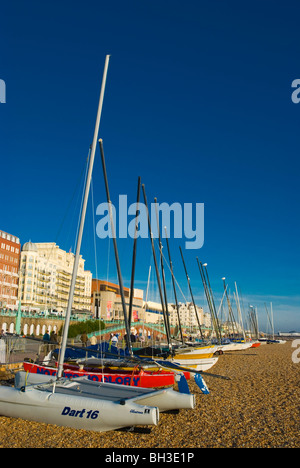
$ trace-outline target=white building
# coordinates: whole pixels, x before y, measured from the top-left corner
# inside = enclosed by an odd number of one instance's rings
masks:
[[[193,303],[179,303],[179,311],[180,319],[182,327],[189,328],[198,327],[198,321],[196,316],[195,309]],[[170,316],[170,322],[172,326],[176,326],[178,323],[178,315],[176,305],[172,305],[172,313]],[[203,308],[196,306],[197,312],[201,326],[204,324]]]
[[[61,249],[54,243],[36,243],[28,242],[22,246],[20,262],[19,281],[19,299],[24,308],[44,310],[54,310],[64,313],[67,308],[74,261],[74,254],[65,251]],[[92,275],[90,271],[84,271],[85,260],[80,256],[77,279],[76,280],[74,299],[72,309],[79,311],[90,311],[91,303],[91,295]]]
[[[189,328],[198,327],[198,323],[195,312],[194,307],[192,303],[179,303],[179,310],[181,325],[185,328]],[[145,313],[145,322],[147,323],[160,324],[164,322],[161,303],[147,301],[147,303],[144,303]],[[172,327],[176,327],[178,324],[178,318],[177,309],[175,304],[168,304],[168,308],[170,324]],[[207,321],[207,317],[204,317],[203,310],[201,307],[196,306],[199,319],[201,325],[206,325]]]
[[[161,303],[159,303],[151,301],[146,301],[148,302],[144,302],[145,318],[145,323],[160,324],[164,323],[164,319],[162,309]],[[169,304],[168,307],[169,314],[170,318],[173,313],[173,306]]]

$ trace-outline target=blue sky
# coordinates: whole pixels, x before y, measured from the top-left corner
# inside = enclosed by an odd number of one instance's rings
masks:
[[[156,196],[160,202],[205,203],[205,241],[202,249],[184,251],[194,293],[199,303],[206,306],[195,257],[207,263],[213,289],[218,299],[222,293],[222,277],[226,276],[232,292],[235,280],[242,291],[246,309],[249,302],[258,306],[261,322],[265,322],[264,302],[272,301],[276,327],[281,330],[300,329],[299,216],[299,149],[300,104],[291,102],[292,81],[300,77],[299,47],[300,33],[298,23],[300,7],[298,2],[239,1],[126,1],[46,2],[16,0],[2,5],[0,76],[6,83],[6,104],[0,104],[1,197],[0,228],[19,236],[22,243],[30,239],[37,242],[54,241],[67,250],[74,246],[84,167],[93,133],[105,55],[111,54],[100,132],[103,139],[112,200],[117,204],[119,194],[127,194],[130,203],[135,202],[137,179],[141,175],[150,202]],[[98,277],[116,279],[112,247],[108,240],[96,242]],[[151,255],[149,238],[139,241],[136,286],[146,287]],[[95,271],[92,205],[90,200],[82,251],[88,269]],[[121,265],[125,284],[129,286],[131,266],[132,239],[119,241]],[[170,239],[176,277],[188,298],[187,287],[178,247],[185,243]],[[98,149],[93,180],[95,206],[106,200]]]

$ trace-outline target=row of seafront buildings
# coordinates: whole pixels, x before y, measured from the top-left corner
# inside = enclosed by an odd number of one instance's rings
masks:
[[[40,312],[49,312],[64,315],[67,309],[74,259],[74,254],[63,250],[55,243],[34,243],[30,241],[21,246],[20,238],[0,230],[0,309],[16,310],[21,302],[21,310]],[[92,278],[92,273],[85,269],[85,261],[81,255],[77,276],[72,311],[108,321],[119,321],[123,320],[122,306],[119,286],[113,283]],[[144,291],[139,289],[134,289],[133,308],[133,321],[158,324],[163,322],[161,303],[144,301]],[[194,307],[188,303],[181,304],[180,309],[181,324],[185,327],[197,326],[197,322]],[[210,316],[203,313],[203,309],[198,306],[198,314],[201,324],[210,327]],[[178,322],[175,306],[170,304],[169,313],[171,325],[176,326]],[[125,298],[129,305],[130,290],[125,288]]]

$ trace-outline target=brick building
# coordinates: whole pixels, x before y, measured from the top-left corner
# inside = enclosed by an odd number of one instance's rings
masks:
[[[20,250],[20,242],[19,238],[0,230],[0,308],[17,309],[18,305],[18,288],[19,276]]]

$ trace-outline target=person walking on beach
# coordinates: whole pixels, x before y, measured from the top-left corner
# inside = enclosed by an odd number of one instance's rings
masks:
[[[114,334],[111,339],[111,341],[113,346],[117,346],[118,342],[118,336],[115,334]]]
[[[57,335],[55,331],[56,330],[53,330],[50,335],[50,339],[51,343],[58,343]]]
[[[43,337],[43,340],[45,344],[44,345],[44,352],[46,356],[49,352],[49,347],[50,339],[49,330],[47,330]]]
[[[50,334],[50,344],[51,342],[50,346],[51,350],[54,350],[56,348],[58,341],[58,339],[57,334],[55,330],[53,330]]]
[[[81,336],[82,347],[87,347],[88,337],[86,333],[87,332],[83,332],[83,334]]]
[[[96,345],[97,345],[97,339],[95,335],[93,335],[90,340],[92,346],[93,344],[93,346]]]

